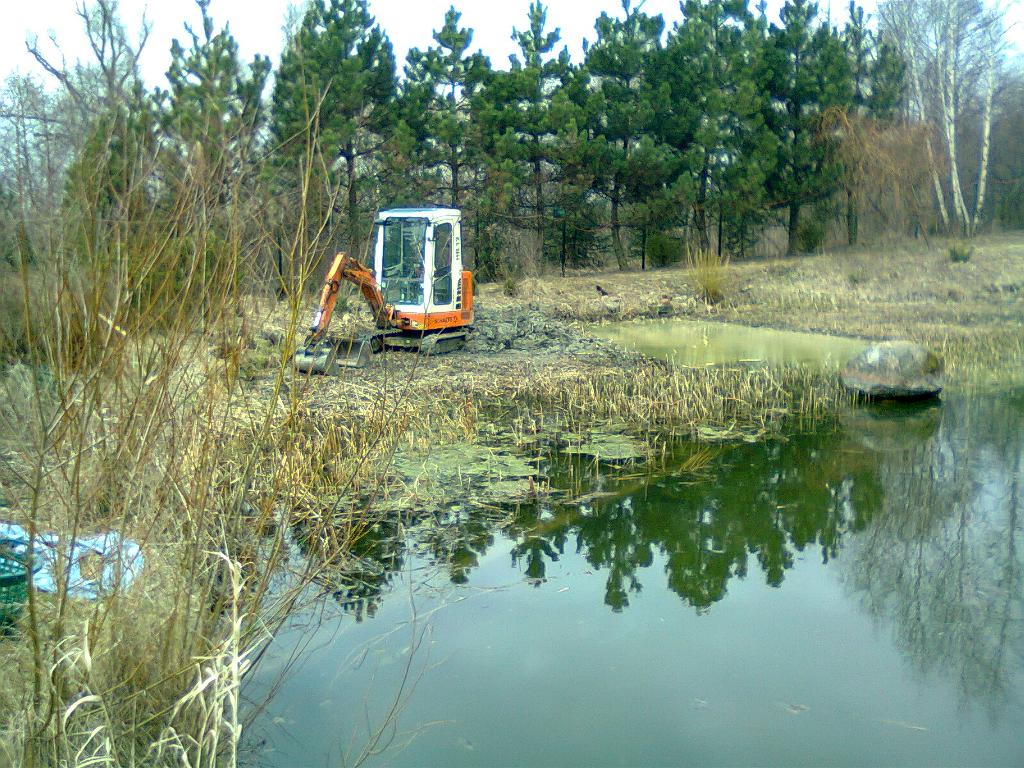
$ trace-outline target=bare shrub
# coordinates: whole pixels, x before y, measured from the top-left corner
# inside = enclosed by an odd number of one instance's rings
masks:
[[[849,113],[843,108],[832,108],[822,114],[819,125],[819,132],[839,138],[837,153],[844,169],[844,180],[858,211],[870,214],[881,231],[920,235],[934,229],[936,223],[930,188],[932,165],[926,146],[926,127],[914,124],[892,124]]]

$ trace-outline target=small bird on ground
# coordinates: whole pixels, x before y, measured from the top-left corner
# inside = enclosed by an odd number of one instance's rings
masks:
[[[609,292],[604,289],[599,285],[595,285],[596,290],[599,295],[603,297],[609,295]]]

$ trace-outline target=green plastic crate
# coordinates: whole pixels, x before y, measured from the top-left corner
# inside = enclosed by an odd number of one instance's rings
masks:
[[[25,564],[20,560],[8,553],[0,553],[0,626],[12,623],[17,619],[28,596],[28,570]]]

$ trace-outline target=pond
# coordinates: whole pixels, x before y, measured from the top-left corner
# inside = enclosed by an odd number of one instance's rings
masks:
[[[1024,765],[1024,594],[1024,393],[951,397],[912,409],[870,408],[845,413],[838,423],[764,442],[716,447],[693,472],[695,447],[683,444],[665,469],[653,473],[556,456],[547,468],[554,485],[574,486],[573,498],[527,505],[503,514],[459,508],[393,536],[364,541],[364,577],[294,620],[269,649],[244,694],[257,703],[276,690],[250,734],[251,764],[288,767],[351,764],[408,766],[841,765]]]
[[[865,348],[869,342],[853,338],[748,327],[734,324],[672,319],[656,320],[640,320],[593,326],[587,331],[648,355],[670,360],[680,365],[699,366],[736,362],[769,362],[773,364],[799,364],[837,368]]]

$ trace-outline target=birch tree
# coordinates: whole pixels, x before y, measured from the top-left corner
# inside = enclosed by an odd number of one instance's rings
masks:
[[[990,151],[991,124],[997,72],[1005,51],[1004,10],[999,4],[986,5],[982,0],[887,0],[879,5],[880,16],[891,40],[898,46],[907,66],[911,100],[911,117],[931,126],[927,145],[937,206],[944,228],[951,229],[955,226],[963,235],[973,235],[981,221],[984,208]],[[961,161],[965,153],[960,144],[960,130],[970,112],[980,102],[980,115],[977,180],[973,205],[969,202],[964,187]],[[939,153],[946,166],[945,185],[940,177]],[[938,150],[933,146],[936,139],[941,144]]]
[[[984,73],[982,79],[981,97],[982,101],[982,120],[978,177],[975,205],[970,227],[971,235],[975,232],[982,219],[985,205],[991,145],[993,105],[997,76],[1006,48],[1006,41],[1003,22],[1003,13],[999,7],[991,12],[983,29],[984,55]]]

